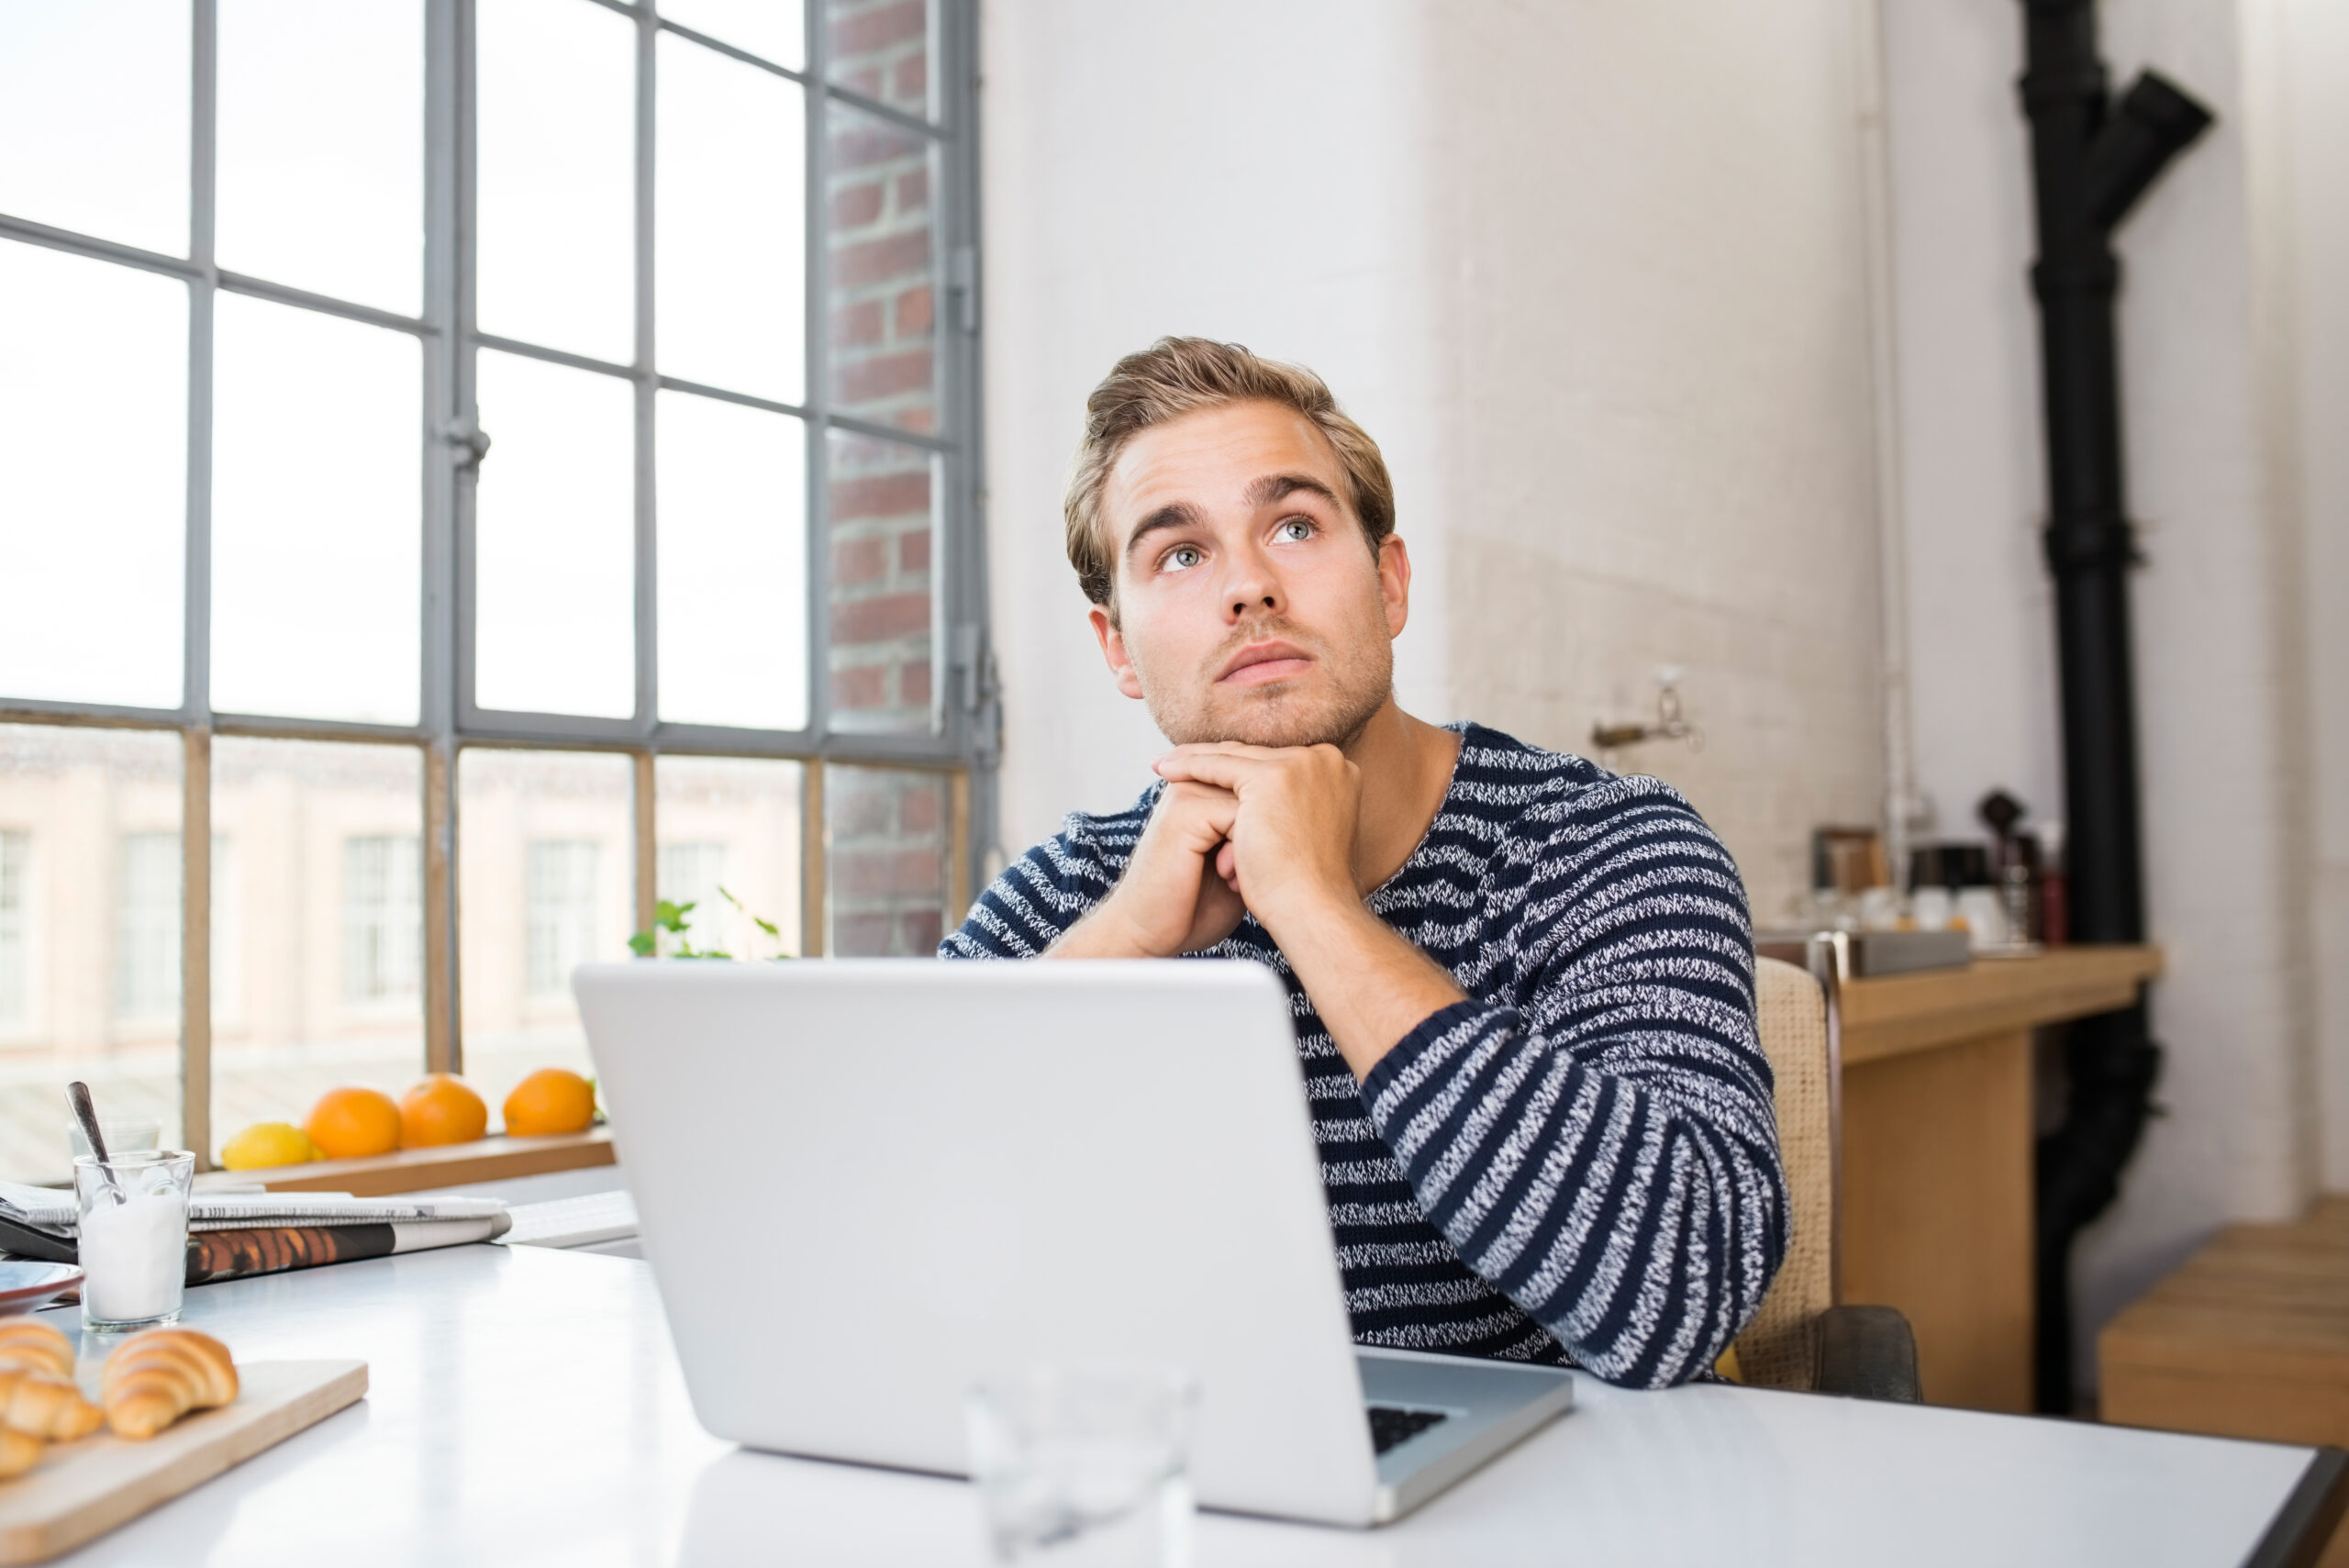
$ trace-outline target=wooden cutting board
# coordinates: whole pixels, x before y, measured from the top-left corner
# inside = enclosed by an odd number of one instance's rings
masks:
[[[104,1430],[76,1442],[52,1445],[35,1469],[0,1484],[0,1565],[38,1563],[73,1549],[228,1469],[358,1400],[367,1390],[367,1366],[360,1360],[239,1362],[240,1396],[228,1407],[190,1416],[151,1440],[136,1443]]]

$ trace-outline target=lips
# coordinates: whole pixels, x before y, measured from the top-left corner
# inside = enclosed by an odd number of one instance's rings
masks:
[[[1285,640],[1272,639],[1249,643],[1235,652],[1219,673],[1218,684],[1243,686],[1261,685],[1288,679],[1304,673],[1314,662],[1311,656],[1297,646]]]

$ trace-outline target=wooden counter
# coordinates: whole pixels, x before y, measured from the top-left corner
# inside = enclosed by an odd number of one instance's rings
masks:
[[[210,1172],[195,1177],[196,1190],[258,1185],[273,1192],[337,1192],[361,1196],[380,1196],[536,1175],[616,1163],[616,1154],[608,1129],[599,1126],[580,1133],[528,1138],[501,1135],[464,1143],[401,1151],[377,1157],[310,1162],[240,1172]]]
[[[2158,949],[2118,946],[2062,948],[2032,958],[1981,960],[1966,968],[1845,982],[1838,990],[1842,1058],[1841,1300],[1898,1307],[1915,1328],[1924,1396],[1930,1403],[2010,1412],[2029,1412],[2033,1404],[2033,1184],[2032,1029],[2126,1006],[2162,966]]]

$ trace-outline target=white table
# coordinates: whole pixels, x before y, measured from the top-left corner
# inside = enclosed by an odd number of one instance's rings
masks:
[[[963,1483],[741,1452],[707,1435],[694,1421],[647,1266],[624,1259],[475,1245],[212,1286],[190,1293],[186,1321],[227,1339],[240,1360],[360,1355],[372,1364],[369,1399],[82,1551],[70,1562],[349,1568],[375,1563],[483,1564],[984,1563],[975,1496]],[[1583,1378],[1577,1410],[1406,1521],[1379,1532],[1353,1532],[1203,1515],[1197,1534],[1201,1567],[1601,1562],[1771,1564],[2243,1563],[2310,1469],[2311,1450],[1720,1387],[1630,1395]]]

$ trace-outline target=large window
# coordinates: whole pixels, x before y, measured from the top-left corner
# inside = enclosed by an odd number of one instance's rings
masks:
[[[0,8],[0,1175],[55,1175],[62,1082],[84,1076],[114,1109],[172,1116],[202,1155],[249,1119],[297,1117],[326,1084],[463,1070],[491,1100],[533,1066],[584,1061],[567,976],[577,962],[624,955],[662,896],[697,904],[695,941],[750,954],[922,951],[968,896],[995,738],[980,567],[972,0],[14,0]]]

